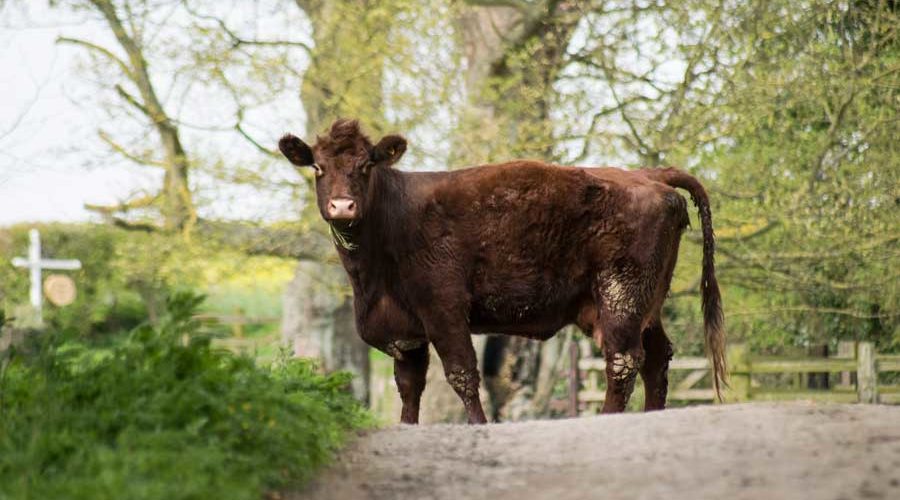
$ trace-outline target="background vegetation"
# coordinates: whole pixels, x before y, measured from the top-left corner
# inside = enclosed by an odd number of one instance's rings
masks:
[[[368,399],[370,387],[385,386],[383,357],[372,358],[353,332],[347,285],[313,203],[312,178],[282,162],[273,148],[285,130],[311,139],[338,117],[358,117],[373,136],[396,131],[409,137],[411,148],[398,168],[410,170],[445,169],[530,156],[565,165],[681,166],[700,178],[711,193],[729,341],[747,341],[755,351],[776,352],[847,340],[873,340],[880,351],[900,352],[900,5],[892,0],[694,0],[671,2],[648,0],[254,0],[54,0],[48,13],[62,24],[92,23],[97,32],[80,39],[62,29],[58,47],[79,69],[80,101],[98,124],[88,139],[72,146],[86,165],[101,162],[151,172],[156,186],[122,195],[120,204],[91,205],[92,223],[41,225],[47,256],[81,258],[85,268],[75,274],[80,296],[74,305],[46,312],[50,330],[79,345],[106,345],[104,355],[45,371],[52,349],[8,372],[11,385],[29,373],[63,384],[53,373],[81,374],[126,357],[142,334],[121,334],[148,320],[158,333],[172,316],[167,298],[182,290],[200,290],[211,297],[198,313],[283,317],[282,325],[248,326],[247,336],[314,344],[325,368],[353,371],[357,398]],[[498,415],[510,419],[554,414],[570,333],[544,345],[522,340],[494,340],[505,378],[491,394]],[[702,353],[699,295],[700,237],[687,233],[664,319],[679,354]],[[0,264],[0,298],[7,316],[18,317],[27,296],[26,274]],[[279,387],[278,378],[208,348],[168,345],[204,359],[198,366],[236,366]],[[455,419],[456,398],[442,399],[438,373],[429,375],[425,420]],[[31,1],[0,1],[10,30],[37,25]],[[0,231],[2,262],[23,253],[28,225]],[[15,134],[0,132],[0,145],[15,140]]]
[[[311,361],[283,358],[271,369],[258,367],[253,359],[211,347],[211,335],[193,318],[202,297],[181,293],[170,297],[156,327],[144,324],[101,345],[50,329],[3,354],[0,376],[0,496],[7,498],[259,498],[264,491],[298,485],[310,477],[314,470],[328,460],[348,430],[368,424],[368,416],[346,390],[347,374],[320,375]]]

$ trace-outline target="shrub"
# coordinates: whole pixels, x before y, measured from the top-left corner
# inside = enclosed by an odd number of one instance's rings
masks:
[[[93,348],[59,334],[45,333],[33,355],[8,355],[0,373],[0,498],[167,498],[259,498],[266,489],[289,487],[308,479],[315,468],[325,463],[348,430],[369,423],[369,418],[347,392],[348,374],[320,375],[309,362],[284,358],[271,369],[260,368],[250,359],[211,347],[210,338],[192,318],[201,298],[183,293],[168,301],[166,315],[155,328],[145,324],[105,349]]]

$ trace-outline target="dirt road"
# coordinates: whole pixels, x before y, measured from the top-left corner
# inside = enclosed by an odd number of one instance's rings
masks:
[[[763,499],[900,499],[900,407],[794,403],[733,405],[698,407],[645,414],[627,414],[577,419],[477,426],[445,425],[394,427],[364,435],[348,447],[335,464],[305,491],[294,496],[296,500],[353,499],[467,499],[517,500],[536,499]]]

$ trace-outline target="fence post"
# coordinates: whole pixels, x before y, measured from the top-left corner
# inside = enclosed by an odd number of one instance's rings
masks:
[[[853,359],[854,355],[855,343],[851,341],[839,341],[837,348],[837,358],[842,359]],[[845,372],[840,372],[840,380],[839,384],[844,387],[848,387],[852,385],[852,377],[851,372]]]
[[[244,308],[240,307],[236,307],[233,311],[232,336],[238,338],[244,338],[244,321],[246,320]]]
[[[569,417],[577,417],[579,414],[579,404],[578,393],[580,388],[579,371],[578,362],[580,357],[578,344],[576,338],[571,338],[569,345]]]
[[[749,355],[747,346],[744,344],[730,344],[727,349],[726,355],[729,368],[729,382],[730,386],[726,392],[726,399],[730,402],[742,402],[750,399],[751,380]]]
[[[860,403],[871,404],[877,403],[878,399],[877,392],[877,373],[875,363],[875,353],[873,344],[870,342],[859,342],[857,346],[857,390]]]
[[[830,389],[829,372],[814,372],[807,375],[805,387],[809,389]],[[827,359],[829,356],[828,344],[822,344],[808,347],[808,352],[810,356],[823,358]]]

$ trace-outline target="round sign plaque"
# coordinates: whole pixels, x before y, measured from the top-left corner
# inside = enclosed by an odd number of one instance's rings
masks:
[[[76,287],[74,282],[69,276],[58,274],[50,274],[44,281],[43,287],[46,297],[53,305],[62,307],[71,304],[76,299]]]

